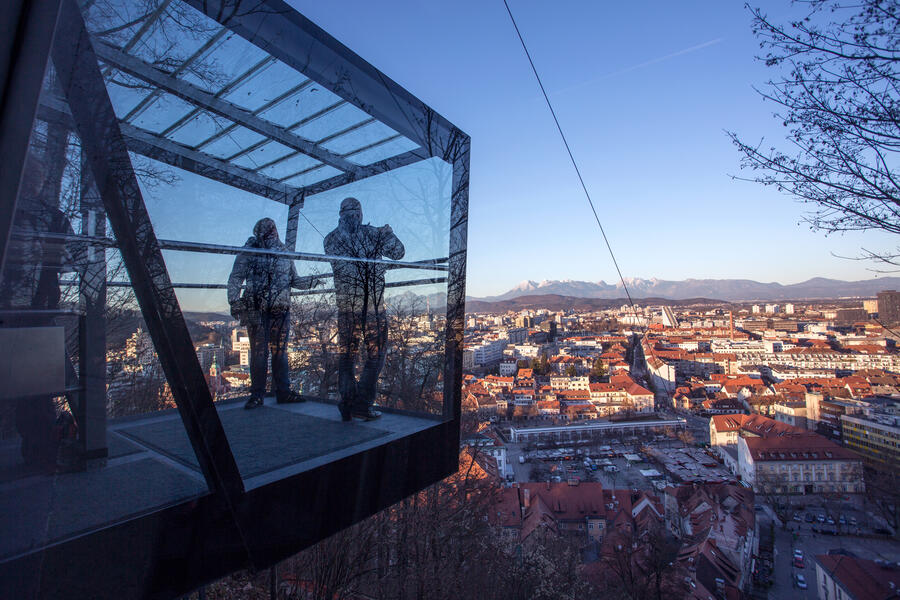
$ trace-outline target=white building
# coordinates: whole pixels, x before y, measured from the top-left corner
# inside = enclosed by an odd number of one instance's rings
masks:
[[[232,344],[232,351],[239,352],[240,358],[240,366],[245,367],[249,367],[249,362],[250,344],[247,332],[243,329],[234,329],[231,336]]]

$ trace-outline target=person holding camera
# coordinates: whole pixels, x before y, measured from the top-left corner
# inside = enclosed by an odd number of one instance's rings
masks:
[[[354,416],[367,420],[379,418],[382,414],[373,408],[378,377],[384,365],[387,349],[388,323],[384,305],[385,275],[388,265],[378,261],[383,259],[400,260],[405,254],[405,248],[389,225],[378,227],[362,223],[362,210],[359,200],[351,197],[343,200],[340,209],[338,226],[324,238],[324,248],[326,255],[341,256],[358,260],[331,259],[338,315],[339,359],[338,363],[340,400],[339,408],[343,420],[350,421]],[[358,382],[355,377],[354,363],[360,346],[360,334],[365,345],[366,358],[363,370]]]

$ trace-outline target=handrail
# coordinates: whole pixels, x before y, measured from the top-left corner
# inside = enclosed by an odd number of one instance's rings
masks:
[[[160,248],[164,250],[222,254],[254,254],[268,256],[279,256],[296,260],[303,260],[319,262],[328,262],[337,261],[382,264],[392,269],[404,268],[443,271],[449,271],[448,258],[426,259],[418,261],[399,261],[384,259],[375,259],[292,251],[284,251],[267,249],[174,240],[158,239]],[[117,247],[117,242],[110,238],[77,234],[14,231],[11,237],[20,238],[31,236],[52,240],[79,242],[113,248]]]
[[[447,282],[447,277],[437,277],[413,280],[385,283],[385,288],[395,288],[434,284]],[[173,289],[208,289],[210,290],[227,289],[227,284],[211,283],[180,283],[176,282],[171,284]],[[300,291],[292,291],[291,296],[298,296],[333,293],[335,292],[334,288],[328,288],[326,289],[315,289]],[[128,288],[132,286],[131,282],[123,281],[107,281],[105,286],[116,288]],[[71,279],[61,279],[58,284],[66,286],[73,286],[78,285],[78,281]],[[330,274],[312,275],[310,277],[323,279],[334,277]]]

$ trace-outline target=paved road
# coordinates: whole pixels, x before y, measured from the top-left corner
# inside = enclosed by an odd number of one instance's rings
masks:
[[[796,533],[776,526],[775,547],[775,583],[769,590],[769,600],[817,600],[818,596],[815,587],[815,566],[814,557],[818,554],[827,554],[829,550],[840,549],[848,550],[861,558],[900,561],[900,543],[893,540],[874,539],[852,536],[831,536],[812,533],[807,526]],[[794,548],[802,550],[804,554],[804,568],[800,569],[792,566]],[[795,584],[796,573],[802,573],[807,581],[808,590],[799,590]],[[765,526],[768,516],[762,516],[761,527]]]

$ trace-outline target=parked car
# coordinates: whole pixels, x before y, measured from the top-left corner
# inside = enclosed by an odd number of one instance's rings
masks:
[[[838,523],[842,525],[846,525],[847,523],[847,521],[844,515],[842,514],[839,515]]]
[[[802,521],[802,519],[799,513],[794,513],[792,519],[793,517],[793,521],[800,522]]]
[[[826,519],[827,524],[832,525],[836,524],[835,523],[835,520],[830,516],[829,515]]]
[[[795,577],[796,586],[800,589],[807,589],[807,585],[806,580],[803,574],[797,573]]]
[[[803,549],[795,548],[793,552],[793,556],[796,560],[798,557],[801,561],[804,557],[804,554],[802,550]]]
[[[858,523],[856,518],[852,516],[851,516],[849,520],[850,525],[852,526],[856,526]]]
[[[801,568],[799,569],[805,568],[805,564],[803,559],[801,558],[795,557],[793,561],[793,566],[796,568]]]
[[[814,522],[815,518],[814,517],[812,514],[807,512],[805,516],[805,522],[810,523]]]
[[[819,523],[825,523],[826,519],[825,515],[823,514],[819,514],[816,518]]]

